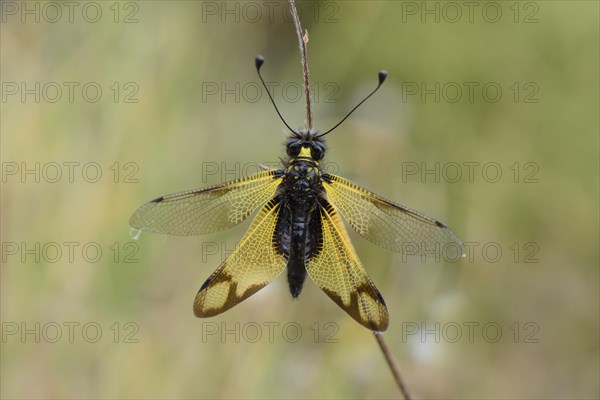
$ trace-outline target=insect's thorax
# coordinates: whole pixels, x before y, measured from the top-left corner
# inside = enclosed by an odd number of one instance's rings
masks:
[[[289,165],[285,171],[285,175],[283,183],[286,193],[293,202],[301,203],[310,202],[318,197],[323,190],[321,178],[321,172],[319,163],[312,158],[309,151],[303,149],[299,155],[289,161]]]

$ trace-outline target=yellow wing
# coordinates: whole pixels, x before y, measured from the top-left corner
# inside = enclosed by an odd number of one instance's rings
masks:
[[[274,236],[281,205],[279,199],[275,197],[261,209],[236,249],[204,283],[196,296],[194,303],[194,312],[197,317],[210,317],[222,313],[252,295],[272,281],[285,267],[286,261],[283,255],[278,252]]]
[[[211,233],[231,227],[243,221],[257,208],[273,197],[277,188],[281,181],[281,176],[276,170],[265,171],[245,178],[206,188],[181,192],[162,196],[143,205],[130,217],[130,226],[144,231],[184,236]]]
[[[321,214],[322,236],[322,245],[317,254],[306,262],[306,268],[309,275],[316,284],[336,303],[360,324],[373,331],[383,331],[387,329],[389,318],[385,302],[361,264],[340,218],[334,208],[327,201],[322,201]]]
[[[328,174],[323,183],[327,197],[334,207],[340,211],[354,230],[368,240],[380,246],[396,252],[414,255],[438,255],[442,254],[450,258],[455,254],[457,258],[464,254],[464,248],[462,242],[454,232],[441,222],[422,213],[392,202],[345,179],[334,175]]]

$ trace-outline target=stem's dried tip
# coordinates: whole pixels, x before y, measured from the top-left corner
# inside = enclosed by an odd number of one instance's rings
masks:
[[[308,67],[307,54],[308,32],[306,31],[303,33],[295,2],[294,0],[289,0],[290,8],[294,23],[299,45],[301,52],[301,62],[303,73],[303,80],[306,103],[306,122],[307,128],[312,129],[312,114],[310,94],[310,88]]]

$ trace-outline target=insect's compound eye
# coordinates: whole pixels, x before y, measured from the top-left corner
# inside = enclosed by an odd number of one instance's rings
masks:
[[[311,149],[311,155],[313,159],[317,161],[322,159],[323,157],[323,149],[317,146],[312,146]]]
[[[287,154],[291,157],[297,157],[299,154],[301,147],[301,143],[299,142],[293,142],[287,145]]]

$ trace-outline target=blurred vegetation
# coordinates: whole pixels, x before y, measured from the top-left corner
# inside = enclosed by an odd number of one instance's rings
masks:
[[[265,55],[264,75],[268,82],[279,82],[273,94],[291,126],[304,126],[304,103],[294,92],[302,80],[295,31],[278,3],[270,19],[266,2],[139,1],[127,3],[99,2],[103,15],[95,24],[82,18],[82,2],[70,23],[66,13],[55,23],[12,14],[6,3],[34,8],[36,2],[4,2],[1,29],[3,99],[1,104],[2,214],[1,311],[2,315],[1,398],[398,398],[397,389],[371,334],[354,322],[309,281],[298,301],[291,301],[283,276],[252,298],[213,320],[196,320],[191,305],[197,289],[241,237],[249,222],[224,233],[188,238],[141,234],[134,263],[126,263],[129,215],[141,204],[159,195],[221,182],[225,167],[237,175],[253,170],[250,163],[274,163],[282,155],[285,132],[264,92],[255,102],[256,74],[253,63],[256,53]],[[471,23],[465,6],[460,19],[441,2],[350,1],[301,3],[303,25],[308,30],[311,79],[317,89],[314,104],[316,127],[327,130],[376,84],[376,72],[385,67],[390,75],[382,90],[328,138],[328,159],[337,173],[394,200],[445,221],[466,241],[480,244],[458,263],[436,263],[389,253],[350,233],[361,259],[388,303],[392,322],[385,335],[413,394],[423,398],[599,398],[599,179],[599,31],[597,2],[494,2],[503,12],[497,23],[488,22],[481,12],[488,3],[477,3]],[[8,166],[56,163],[99,163],[103,176],[97,183],[86,182],[77,166],[72,183],[65,176],[56,183],[26,175],[3,175]],[[7,94],[11,82],[34,87],[35,82],[78,82],[73,103],[65,96],[54,102]],[[65,253],[57,262],[7,253],[6,243],[78,243],[72,263]],[[409,90],[424,83],[430,88],[436,84],[476,82],[474,102],[465,93],[455,103],[449,90],[437,103],[431,95],[410,94]],[[202,338],[208,328],[235,330],[235,324],[259,323],[264,335],[255,343],[217,335]],[[37,321],[51,333],[52,322],[63,326],[63,336],[55,343],[6,333],[23,322],[31,330]],[[449,169],[437,182],[432,176],[406,175],[406,167],[436,166],[462,165],[463,177],[454,183]],[[95,344],[83,339],[78,327],[72,342],[67,339],[68,322],[100,325],[103,336]],[[503,174],[496,183],[487,182],[479,166],[471,183],[466,176],[468,163],[498,163]],[[82,99],[81,86],[93,81],[103,89],[103,97],[95,104]],[[303,328],[301,341],[283,341],[280,327],[293,321]],[[96,243],[104,250],[99,262],[87,262],[80,253],[85,243]],[[407,335],[407,329],[423,324],[443,334],[438,344],[433,336]],[[504,90],[496,103],[485,99],[480,88],[491,82]],[[481,332],[488,322],[503,328],[497,343]],[[481,249],[488,242],[504,251],[496,263]],[[325,341],[329,322],[336,324],[335,343]],[[451,341],[453,323],[463,328],[461,340]],[[240,84],[239,99],[220,90]],[[271,342],[265,323],[280,323]],[[126,343],[125,336],[137,326],[136,343]],[[439,8],[440,20],[420,11]],[[471,341],[465,323],[477,324]],[[134,103],[123,102],[135,87]],[[247,3],[261,11],[258,19]],[[217,84],[219,94],[206,92]],[[114,82],[120,90],[114,102]]]

